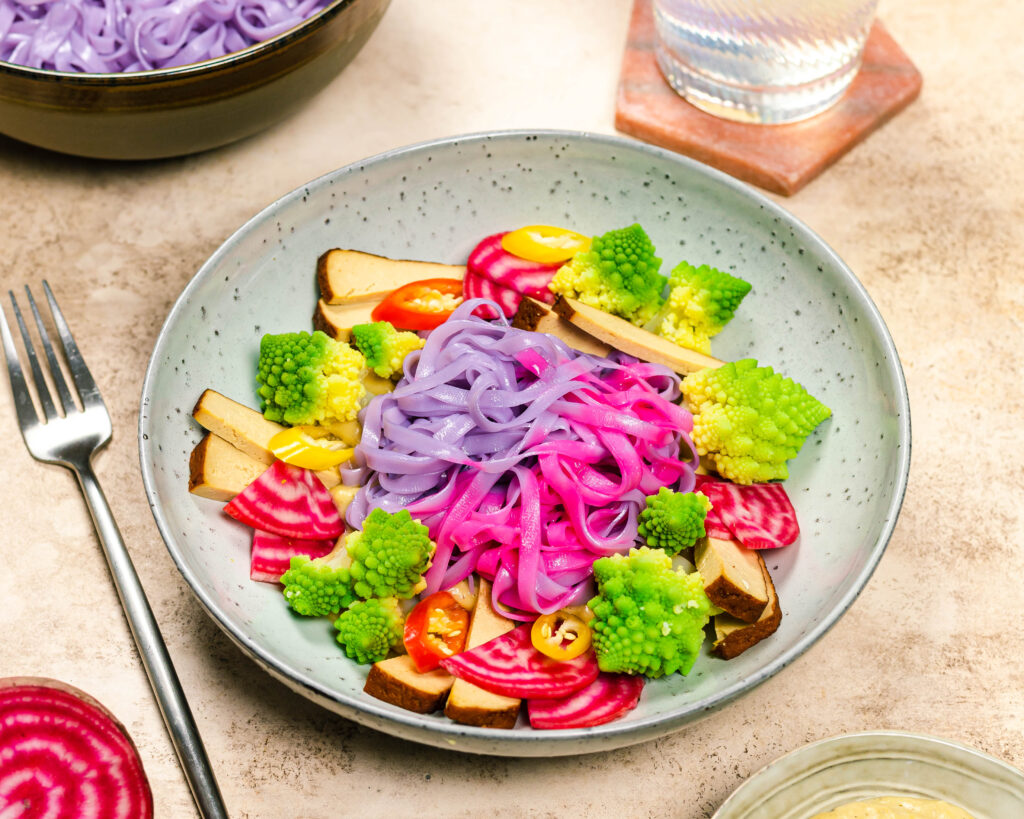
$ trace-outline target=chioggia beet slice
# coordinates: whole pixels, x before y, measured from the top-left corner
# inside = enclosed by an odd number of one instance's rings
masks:
[[[75,819],[149,819],[154,815],[151,789],[135,746],[122,724],[102,705],[79,689],[52,679],[29,677],[0,678],[0,816],[24,819],[67,817]]]
[[[478,647],[442,660],[441,666],[452,675],[465,680],[495,694],[519,699],[563,697],[591,684],[600,671],[593,651],[589,651],[572,660],[556,661],[543,654],[533,646],[530,633],[530,623],[516,628]]]
[[[778,548],[793,543],[799,535],[799,527],[795,510],[783,486],[777,483],[765,484],[739,485],[698,475],[696,490],[706,495],[712,505],[712,513],[728,532],[727,537],[734,538],[747,548],[754,549]],[[709,529],[708,534],[714,537],[722,537]]]
[[[462,282],[465,299],[482,298],[497,302],[506,318],[515,315],[523,295],[510,288],[498,284],[468,269]],[[484,318],[494,318],[484,314],[483,308],[478,308],[474,314]]]
[[[337,538],[344,531],[344,524],[330,493],[313,471],[293,466],[282,461],[276,462],[225,506],[225,512],[232,517],[254,528],[291,538],[307,540],[324,540]]]
[[[636,707],[644,685],[644,678],[640,676],[601,672],[594,681],[584,688],[561,699],[532,699],[527,702],[529,722],[534,729],[563,729],[589,727],[604,724],[616,719]]]
[[[501,232],[489,236],[480,241],[470,254],[467,261],[467,271],[513,291],[521,295],[526,295],[549,304],[553,304],[555,297],[547,286],[563,263],[543,263],[522,258],[506,251],[502,246],[502,238],[506,232]]]
[[[256,529],[252,539],[250,574],[252,580],[264,582],[277,583],[282,575],[290,568],[290,561],[293,556],[303,555],[313,559],[327,555],[334,548],[334,540],[306,540],[286,537]]]

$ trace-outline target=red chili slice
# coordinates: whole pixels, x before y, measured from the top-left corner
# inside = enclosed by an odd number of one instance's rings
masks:
[[[522,295],[527,295],[547,303],[553,303],[555,297],[547,287],[562,263],[542,263],[521,258],[503,249],[501,242],[507,232],[500,232],[484,238],[469,255],[467,262],[467,273],[471,272]]]
[[[468,632],[469,613],[449,591],[439,591],[421,600],[409,614],[404,627],[403,643],[417,670],[423,673],[437,669],[444,658],[452,656],[463,650]]]
[[[336,539],[344,530],[344,524],[329,492],[312,471],[293,466],[281,461],[276,462],[225,506],[225,512],[237,520],[252,527],[286,537],[308,540]]]
[[[478,647],[441,661],[441,666],[452,675],[465,680],[495,694],[522,699],[540,698],[553,699],[564,697],[592,683],[600,673],[593,650],[569,661],[555,661],[545,656],[532,645],[530,633],[531,626],[527,623]]]
[[[372,310],[371,317],[373,321],[388,321],[397,329],[414,330],[429,330],[434,329],[446,320],[453,312],[457,298],[463,291],[463,283],[457,279],[441,278],[434,278],[412,282],[402,286],[391,292]]]
[[[291,557],[301,555],[314,559],[328,554],[333,548],[334,540],[307,540],[285,537],[269,532],[256,529],[254,533],[251,550],[250,578],[255,581],[277,583],[282,575],[289,569]]]
[[[799,526],[795,511],[783,486],[777,483],[765,484],[739,485],[713,479],[706,476],[699,476],[697,490],[708,497],[718,520],[730,535],[747,548],[754,549],[778,548],[793,543],[799,535]],[[710,536],[721,537],[709,530]]]
[[[639,676],[601,672],[591,684],[568,696],[560,699],[530,699],[527,703],[528,715],[531,727],[535,729],[568,729],[601,725],[616,719],[637,706],[644,684],[644,678]]]

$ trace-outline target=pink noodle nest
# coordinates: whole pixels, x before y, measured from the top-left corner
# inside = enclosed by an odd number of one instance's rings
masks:
[[[693,416],[678,404],[679,378],[668,369],[618,354],[606,359],[577,352],[553,336],[514,329],[503,316],[490,321],[471,315],[484,301],[471,299],[429,336],[424,348],[406,358],[405,376],[393,392],[374,399],[364,412],[362,441],[355,452],[361,471],[348,477],[365,482],[346,514],[349,524],[358,528],[373,507],[392,512],[404,508],[428,526],[438,548],[427,576],[428,592],[449,587],[475,572],[492,581],[494,600],[510,616],[525,620],[588,600],[592,592],[592,563],[599,557],[624,552],[637,544],[637,519],[648,497],[664,485],[686,493],[694,488],[697,459],[689,435]]]

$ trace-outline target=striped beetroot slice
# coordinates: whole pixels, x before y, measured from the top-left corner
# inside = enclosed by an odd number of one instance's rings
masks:
[[[310,540],[335,539],[344,531],[344,524],[329,492],[313,471],[293,466],[282,461],[276,462],[224,507],[225,513],[254,528],[291,538]]]
[[[306,540],[286,537],[256,529],[253,536],[251,551],[250,578],[255,581],[278,583],[282,575],[290,568],[290,561],[293,556],[303,555],[313,559],[324,556],[333,550],[334,540]]]
[[[137,749],[122,725],[98,702],[72,686],[46,678],[14,677],[0,679],[0,815],[33,819],[45,817],[73,817],[77,819],[152,819],[154,801]]]
[[[549,304],[554,303],[554,294],[549,290],[548,285],[562,264],[558,263],[549,264],[524,259],[508,252],[501,245],[502,237],[508,232],[500,232],[482,239],[470,254],[467,261],[467,272],[488,280],[522,295],[526,295]]]
[[[714,479],[698,474],[696,478],[695,491],[704,494],[712,504],[706,515],[705,524],[706,534],[710,537],[725,540],[733,539],[732,533],[722,520],[712,497],[713,490],[704,491],[704,486],[715,483]]]
[[[497,284],[467,268],[463,282],[464,295],[467,299],[480,298],[488,299],[497,303],[506,317],[514,316],[522,299],[522,294],[510,288]],[[479,307],[473,314],[489,320],[495,317],[484,313],[491,311]]]
[[[527,702],[528,715],[531,727],[538,729],[564,729],[588,727],[604,724],[616,719],[637,706],[644,684],[644,678],[640,676],[601,672],[594,681],[584,688],[561,699],[532,699]]]
[[[783,486],[777,483],[765,484],[739,485],[710,478],[706,476],[698,476],[697,490],[707,496],[712,505],[712,513],[729,534],[725,536],[734,538],[748,549],[766,549],[782,547],[793,543],[799,535],[799,526],[795,510]],[[711,530],[718,526],[706,523],[706,529],[711,537],[722,537]]]
[[[475,648],[442,660],[441,666],[454,676],[472,683],[492,693],[519,699],[564,697],[590,684],[597,677],[599,670],[593,650],[569,661],[556,661],[543,654],[533,646],[530,634],[531,624],[525,624]]]

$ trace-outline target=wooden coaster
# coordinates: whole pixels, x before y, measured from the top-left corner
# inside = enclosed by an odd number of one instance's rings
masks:
[[[810,119],[786,125],[762,125],[732,122],[701,111],[679,96],[662,76],[654,54],[655,32],[650,0],[635,0],[617,95],[615,125],[618,130],[642,140],[685,154],[738,178],[779,194],[790,196],[919,96],[923,77],[881,24],[876,21],[867,39],[862,67],[844,96],[834,107]]]

